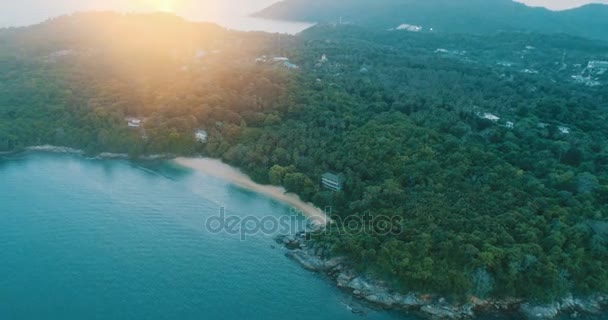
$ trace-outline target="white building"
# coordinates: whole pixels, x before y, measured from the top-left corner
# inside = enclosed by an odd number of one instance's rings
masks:
[[[422,31],[423,27],[415,25],[405,24],[401,24],[395,29],[398,30],[404,30],[412,32],[418,32]]]
[[[558,129],[562,134],[570,134],[571,130],[570,128],[562,126],[559,126]]]
[[[344,180],[339,176],[335,174],[329,172],[322,175],[322,177],[321,182],[323,186],[324,187],[333,191],[342,191],[343,187]]]
[[[142,120],[135,118],[128,118],[127,117],[128,127],[133,128],[137,128],[141,127],[142,123]]]
[[[594,60],[596,61],[589,61],[588,66],[586,66],[590,69],[597,69],[595,68],[604,69],[608,69],[608,61],[600,61]]]
[[[495,122],[499,121],[500,119],[501,118],[493,114],[489,113],[484,113],[481,117],[488,120]]]
[[[206,143],[208,139],[208,134],[206,130],[197,130],[195,133],[195,138],[198,142],[202,143]]]

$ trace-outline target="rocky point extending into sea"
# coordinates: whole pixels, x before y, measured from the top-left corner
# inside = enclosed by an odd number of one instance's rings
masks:
[[[350,293],[368,306],[383,309],[415,312],[436,319],[471,319],[481,315],[496,313],[508,313],[520,316],[524,319],[538,319],[542,320],[553,319],[562,314],[566,314],[574,318],[584,314],[593,315],[600,315],[605,313],[608,306],[608,296],[599,294],[584,298],[570,296],[549,304],[542,305],[515,298],[507,299],[482,299],[470,297],[467,303],[451,303],[446,299],[438,295],[410,292],[406,294],[398,292],[383,282],[356,271],[346,257],[333,255],[329,245],[320,243],[311,237],[311,233],[302,231],[294,235],[280,235],[275,240],[289,250],[286,255],[308,270],[324,274],[340,288]],[[353,313],[366,313],[362,309],[352,308]]]

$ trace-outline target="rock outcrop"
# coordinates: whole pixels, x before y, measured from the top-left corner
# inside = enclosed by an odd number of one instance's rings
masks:
[[[521,304],[519,310],[526,318],[531,320],[536,319],[543,320],[556,318],[560,314],[569,314],[571,315],[586,314],[598,315],[604,312],[604,308],[608,305],[608,301],[607,297],[600,295],[595,295],[584,299],[576,298],[571,296],[563,298],[559,301],[548,304],[539,304],[525,303]]]
[[[502,312],[518,312],[525,318],[532,320],[537,319],[542,320],[553,319],[562,314],[576,315],[581,314],[601,314],[608,305],[608,297],[601,295],[597,295],[584,299],[567,297],[557,302],[544,305],[534,304],[517,299],[485,300],[471,297],[468,303],[462,304],[451,304],[441,297],[430,295],[423,295],[413,292],[405,294],[397,292],[385,283],[368,277],[354,270],[346,258],[332,256],[329,246],[319,243],[311,239],[309,234],[302,232],[295,235],[281,236],[276,239],[277,243],[281,244],[289,250],[285,255],[306,269],[315,272],[324,273],[341,288],[372,307],[384,309],[416,311],[435,319],[446,319],[450,320],[471,319],[480,314]],[[353,308],[353,312],[361,312],[361,308]]]

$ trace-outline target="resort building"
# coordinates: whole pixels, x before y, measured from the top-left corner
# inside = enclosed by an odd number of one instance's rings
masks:
[[[208,134],[206,130],[197,130],[195,133],[195,138],[198,142],[202,143],[206,143],[208,139]]]
[[[329,172],[322,175],[321,184],[322,182],[323,187],[335,191],[341,191],[343,188],[343,179],[339,176],[335,174]]]
[[[142,120],[135,118],[128,118],[127,117],[128,127],[133,128],[137,128],[141,127],[142,123]]]
[[[481,115],[481,118],[489,120],[493,122],[496,122],[500,120],[500,117],[497,116],[491,113],[485,113]]]
[[[415,25],[405,24],[401,24],[395,29],[398,30],[404,30],[412,32],[419,32],[423,30],[423,27]]]
[[[595,60],[597,61],[589,61],[587,68],[592,69],[603,68],[608,69],[608,61],[599,61]]]

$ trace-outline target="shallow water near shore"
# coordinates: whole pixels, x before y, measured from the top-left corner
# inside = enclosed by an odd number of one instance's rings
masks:
[[[237,187],[216,177],[176,166],[170,161],[152,161],[137,163],[121,160],[88,159],[78,155],[39,152],[0,156],[0,319],[309,319],[423,319],[416,316],[373,310],[362,306],[322,276],[307,271],[284,256],[285,250],[276,245],[271,234],[251,234],[244,242],[236,235],[211,233],[205,226],[206,218],[217,215],[220,207],[226,207],[226,214],[282,217],[291,214],[290,208],[265,196]],[[368,312],[365,317],[351,313],[353,308]],[[504,316],[487,316],[486,319],[518,319]]]
[[[0,319],[240,319],[249,318],[272,319],[356,319],[361,318],[348,310],[351,300],[320,276],[304,270],[284,256],[284,250],[274,245],[272,235],[258,234],[241,241],[238,236],[226,234],[212,234],[205,229],[205,218],[216,214],[222,205],[230,215],[289,215],[291,209],[277,202],[231,185],[219,179],[173,166],[168,162],[150,162],[143,165],[120,160],[86,159],[78,155],[30,152],[0,158],[0,279]],[[368,319],[395,319],[404,317],[382,312],[370,311]]]

